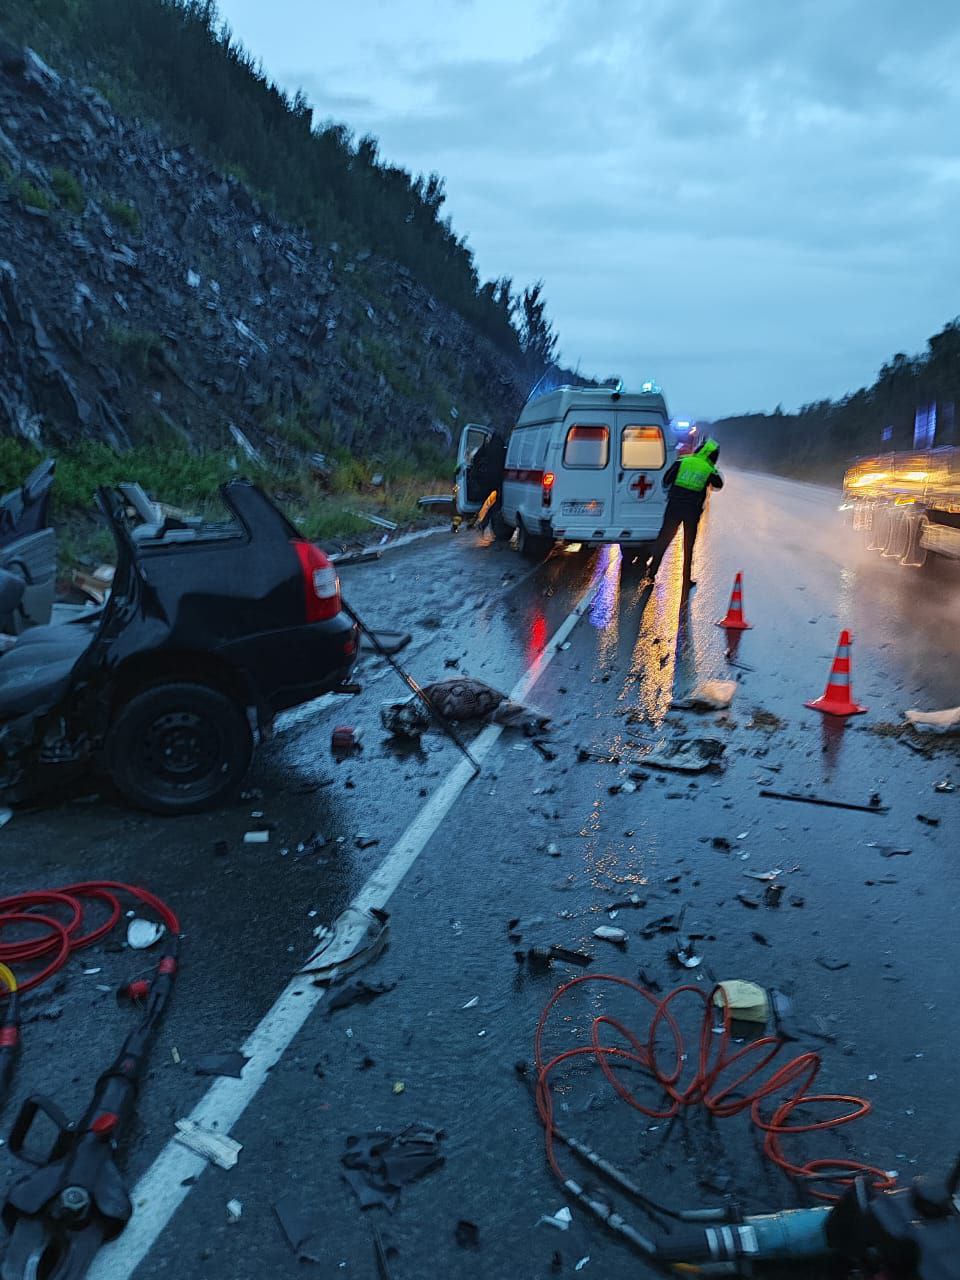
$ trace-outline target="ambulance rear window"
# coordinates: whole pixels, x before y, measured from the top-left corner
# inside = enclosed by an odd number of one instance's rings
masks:
[[[625,469],[661,469],[665,461],[665,449],[663,435],[659,425],[631,425],[623,428],[621,438],[621,466]]]
[[[607,465],[609,453],[609,428],[604,425],[572,425],[568,431],[565,444],[563,460],[566,467],[585,469],[603,469]]]

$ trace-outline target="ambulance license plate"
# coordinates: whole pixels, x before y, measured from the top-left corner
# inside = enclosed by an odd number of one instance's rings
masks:
[[[597,500],[588,501],[566,501],[562,503],[562,515],[603,515],[604,503]]]

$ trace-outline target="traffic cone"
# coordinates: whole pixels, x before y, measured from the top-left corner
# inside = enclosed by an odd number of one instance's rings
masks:
[[[727,614],[723,619],[717,621],[716,625],[732,630],[739,630],[751,629],[752,624],[747,623],[743,615],[742,594],[742,573],[737,571],[735,578]]]
[[[852,701],[852,691],[850,677],[850,655],[851,637],[848,630],[843,630],[840,635],[836,655],[833,661],[824,694],[818,699],[806,702],[805,706],[831,715],[844,716],[864,713],[869,709]]]

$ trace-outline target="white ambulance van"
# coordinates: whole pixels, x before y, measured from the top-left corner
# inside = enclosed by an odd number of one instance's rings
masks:
[[[500,504],[492,511],[492,526],[497,537],[510,537],[516,529],[520,553],[535,558],[545,555],[555,542],[594,545],[618,543],[626,549],[652,542],[661,528],[667,497],[660,481],[676,457],[676,445],[663,394],[655,384],[645,383],[638,393],[616,388],[560,387],[526,404],[507,443]],[[493,431],[471,423],[461,434],[456,507],[461,515],[479,508],[482,498],[474,504],[467,499],[470,460]]]

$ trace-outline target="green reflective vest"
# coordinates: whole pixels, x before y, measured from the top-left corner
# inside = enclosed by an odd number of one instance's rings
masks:
[[[696,492],[702,492],[706,487],[710,478],[715,472],[715,467],[701,453],[695,453],[681,458],[674,486]]]

